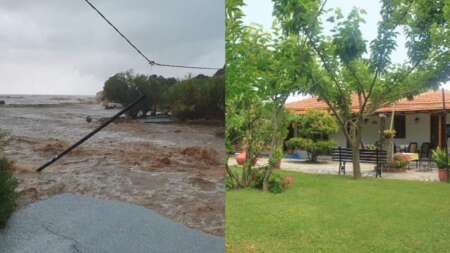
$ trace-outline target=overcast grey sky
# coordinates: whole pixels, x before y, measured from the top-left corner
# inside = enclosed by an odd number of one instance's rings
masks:
[[[370,41],[376,37],[377,33],[377,23],[380,21],[381,17],[379,13],[381,6],[380,1],[374,0],[367,1],[361,0],[328,0],[326,8],[333,8],[340,7],[344,15],[346,15],[351,11],[353,7],[363,8],[367,13],[364,17],[366,22],[362,25],[361,29],[365,40]],[[260,24],[267,30],[271,29],[273,20],[272,13],[272,0],[245,0],[246,5],[244,9],[246,16],[244,20],[247,24],[255,23]],[[405,37],[401,33],[397,41],[398,46],[392,57],[392,61],[396,63],[402,63],[406,58]],[[303,96],[297,96],[289,98],[289,101],[297,100]],[[330,30],[331,26],[325,21],[325,30]],[[445,87],[450,89],[450,83],[446,83]]]
[[[204,71],[151,67],[82,0],[0,0],[0,94],[94,94],[101,89],[105,80],[113,74],[130,69],[140,73],[157,74],[182,78],[189,74],[213,74],[215,71]],[[224,0],[91,0],[98,8],[150,58],[161,63],[222,67],[224,63]]]

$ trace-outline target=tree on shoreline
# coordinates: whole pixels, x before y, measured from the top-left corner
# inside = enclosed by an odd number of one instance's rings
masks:
[[[128,116],[135,118],[140,114],[144,116],[150,111],[153,115],[157,112],[171,112],[173,116],[181,120],[190,119],[223,119],[224,111],[224,81],[223,74],[220,70],[212,77],[201,75],[193,77],[189,76],[184,80],[178,80],[174,78],[166,78],[162,76],[152,75],[135,74],[131,71],[127,71],[116,74],[108,79],[104,84],[103,93],[106,99],[112,102],[119,103],[123,106],[127,106],[137,99],[141,94],[145,95],[145,100],[137,105],[127,112]]]
[[[337,120],[352,149],[353,159],[354,178],[361,178],[359,150],[362,137],[361,130],[364,119],[381,107],[392,103],[401,98],[413,96],[431,88],[436,88],[450,79],[450,57],[448,35],[444,40],[440,34],[449,34],[449,4],[444,1],[437,1],[431,5],[428,1],[398,0],[400,1],[382,0],[381,19],[378,25],[378,36],[368,44],[363,38],[360,28],[365,11],[354,8],[347,17],[343,16],[339,9],[325,20],[334,24],[331,37],[324,32],[320,18],[330,12],[325,9],[326,0],[274,0],[274,15],[281,23],[284,33],[298,37],[298,48],[308,46],[312,55],[303,59],[309,65],[300,74],[307,79],[309,93],[316,95],[327,104],[330,110]],[[397,46],[397,30],[400,26],[405,29],[407,36],[408,59],[402,64],[392,64],[391,57]],[[352,110],[352,95],[357,97],[357,111]]]

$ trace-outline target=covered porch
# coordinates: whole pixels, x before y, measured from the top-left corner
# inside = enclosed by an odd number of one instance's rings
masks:
[[[385,129],[390,129],[392,121],[392,128],[397,132],[393,140],[393,149],[395,154],[408,156],[410,160],[407,168],[411,171],[431,171],[437,168],[431,161],[432,151],[438,147],[445,148],[450,136],[450,109],[450,92],[445,90],[437,90],[423,93],[411,99],[403,99],[396,102],[395,104],[380,108],[376,112],[364,119],[362,130],[362,138],[361,147],[365,149],[374,149],[381,146],[385,150],[389,150],[389,143],[383,134]],[[303,114],[305,110],[312,108],[322,110],[327,110],[327,106],[315,98],[310,98],[305,100],[289,104],[287,109],[297,114]],[[328,137],[335,140],[338,147],[349,147],[347,140],[342,130]],[[373,166],[368,164],[362,164],[362,168],[370,168],[369,171],[372,171]],[[313,169],[310,171],[324,171],[320,165],[313,164],[317,167],[317,170]],[[335,167],[331,172],[336,173],[336,166],[331,166],[329,161],[327,167]],[[297,167],[294,163],[289,162],[285,165]],[[290,137],[295,136],[296,133],[291,130]],[[302,167],[310,167],[303,164]],[[301,155],[296,157],[302,159]]]

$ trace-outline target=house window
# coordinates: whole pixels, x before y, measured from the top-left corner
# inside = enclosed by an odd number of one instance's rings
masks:
[[[406,116],[404,115],[395,115],[394,120],[394,128],[396,132],[395,138],[399,139],[400,138],[405,138],[406,136]]]

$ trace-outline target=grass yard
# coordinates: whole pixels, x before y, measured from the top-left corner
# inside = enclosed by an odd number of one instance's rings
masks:
[[[226,247],[228,253],[257,252],[395,252],[450,252],[450,185],[443,183],[430,183],[375,179],[364,179],[356,181],[348,177],[304,174],[292,172],[278,172],[281,174],[294,176],[294,184],[285,192],[281,194],[264,193],[254,190],[227,191],[226,196]]]

